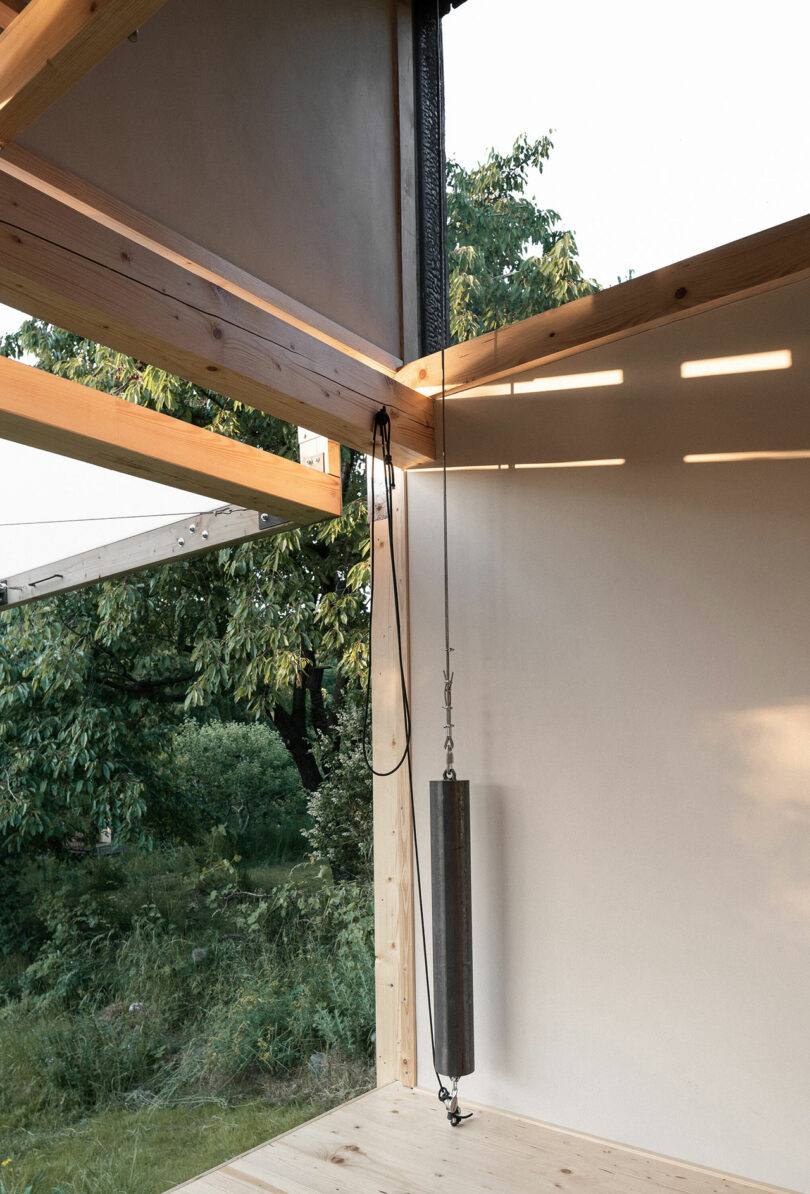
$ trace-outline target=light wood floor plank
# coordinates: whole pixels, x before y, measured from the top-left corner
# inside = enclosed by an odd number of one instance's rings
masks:
[[[487,1108],[476,1108],[474,1118],[458,1129],[451,1129],[435,1095],[391,1084],[345,1104],[175,1189],[186,1194],[504,1194],[668,1194],[676,1189],[680,1194],[786,1194],[775,1187],[749,1181]]]

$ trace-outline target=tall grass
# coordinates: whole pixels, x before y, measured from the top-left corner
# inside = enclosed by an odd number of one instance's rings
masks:
[[[372,912],[369,886],[357,883],[334,885],[329,875],[308,866],[282,868],[221,858],[213,848],[199,854],[177,848],[149,858],[90,859],[30,874],[28,886],[36,910],[39,944],[28,958],[17,957],[0,971],[0,1163],[1,1194],[18,1194],[26,1188],[64,1194],[152,1194],[370,1085],[374,1022]],[[215,1157],[207,1151],[212,1125],[219,1125]],[[153,1159],[172,1137],[165,1166]]]

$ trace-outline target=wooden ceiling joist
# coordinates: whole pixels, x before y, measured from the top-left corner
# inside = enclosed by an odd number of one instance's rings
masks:
[[[10,576],[0,578],[0,609],[10,608],[88,586],[103,580],[113,579],[141,569],[199,556],[211,550],[277,534],[293,528],[296,523],[252,510],[233,509],[226,506],[147,531]]]
[[[0,0],[0,25],[4,30],[17,16],[20,8],[13,4]]]
[[[10,22],[0,38],[0,146],[4,146],[21,132],[114,48],[161,8],[166,0],[30,0],[26,7]]]
[[[96,465],[190,491],[294,521],[298,526],[341,514],[341,490],[339,478],[258,449],[13,360],[0,357],[0,437]]]
[[[403,362],[367,340],[246,271],[91,184],[19,144],[7,146],[0,159],[0,170],[25,179],[45,192],[146,248],[182,265],[213,286],[242,298],[321,340],[392,377]]]
[[[445,355],[447,392],[457,392],[510,377],[517,372],[551,362],[686,317],[810,277],[810,216],[804,216],[650,273],[447,349]],[[442,386],[441,353],[435,353],[404,366],[395,376],[409,386],[433,393]]]
[[[0,300],[232,398],[361,451],[370,451],[374,414],[385,405],[391,418],[394,463],[404,466],[434,458],[432,401],[378,370],[271,313],[267,307],[221,287],[155,243],[150,245],[74,204],[23,171],[0,163]]]

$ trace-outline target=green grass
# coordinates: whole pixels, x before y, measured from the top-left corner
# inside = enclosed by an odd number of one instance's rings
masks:
[[[324,1111],[325,1104],[298,1100],[278,1105],[257,1098],[225,1107],[212,1100],[167,1108],[141,1109],[107,1108],[61,1128],[49,1121],[36,1130],[10,1133],[0,1128],[2,1160],[11,1157],[11,1163],[0,1170],[7,1194],[21,1194],[32,1182],[34,1194],[158,1194]]]
[[[328,873],[310,864],[230,863],[182,848],[160,850],[148,857],[126,856],[33,868],[25,878],[36,935],[27,955],[0,955],[0,1194],[157,1194],[373,1086],[371,1030],[374,1022],[371,894],[363,884],[334,884]]]

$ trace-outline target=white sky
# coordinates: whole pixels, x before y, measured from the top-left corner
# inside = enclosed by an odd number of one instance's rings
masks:
[[[192,494],[72,460],[0,439],[0,492],[4,498],[0,507],[0,579],[171,522],[171,516],[55,525],[9,527],[1,524],[47,520],[96,518],[114,515],[174,514],[178,516],[222,506],[222,501]],[[0,336],[17,328],[26,316],[0,304]]]
[[[804,0],[678,0],[678,4],[639,0],[567,0],[563,5],[534,0],[469,0],[444,20],[447,152],[467,166],[477,163],[491,146],[503,152],[522,131],[535,138],[553,128],[555,149],[536,190],[541,204],[559,211],[564,226],[575,230],[584,270],[607,286],[631,269],[640,274],[808,212],[810,184],[808,73],[810,5]]]
[[[807,48],[810,43],[810,7],[805,0],[679,0],[678,5],[639,0],[566,0],[565,6],[534,0],[470,0],[444,20],[448,154],[470,167],[493,146],[504,152],[523,131],[532,139],[554,128],[552,159],[533,187],[541,204],[559,211],[563,225],[576,233],[584,272],[609,285],[632,269],[636,275],[808,212],[810,185]],[[0,476],[4,498],[0,522],[159,511],[179,514],[220,504],[0,441]],[[169,521],[169,519],[0,530],[0,577]],[[18,326],[21,316],[0,306],[0,333]]]

